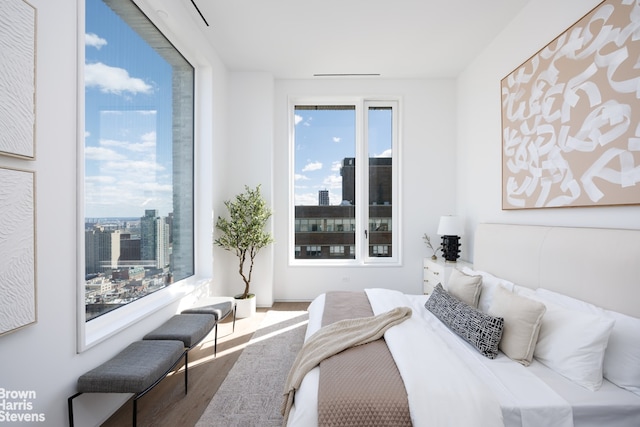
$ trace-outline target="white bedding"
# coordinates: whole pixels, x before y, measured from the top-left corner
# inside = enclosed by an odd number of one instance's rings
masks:
[[[501,412],[499,403],[487,387],[473,373],[473,367],[456,357],[456,349],[446,345],[438,332],[423,321],[421,314],[428,311],[424,309],[424,299],[416,301],[399,292],[385,289],[366,289],[374,315],[386,312],[397,306],[408,306],[412,308],[412,317],[401,324],[387,330],[384,337],[404,382],[409,403],[412,422],[414,426],[441,426],[445,425],[460,426],[494,426],[501,425]],[[410,337],[421,337],[416,340]]]
[[[570,382],[534,360],[530,367],[525,367],[501,354],[494,360],[487,359],[454,334],[428,311],[423,306],[428,296],[418,295],[411,296],[388,290],[376,289],[367,291],[375,315],[388,310],[395,305],[411,306],[414,312],[412,319],[387,331],[385,338],[393,354],[409,354],[417,357],[400,357],[396,363],[409,390],[408,394],[414,425],[444,425],[435,421],[442,414],[448,414],[450,425],[459,425],[467,414],[460,410],[460,402],[453,400],[445,404],[421,394],[427,390],[426,384],[436,385],[446,380],[431,372],[426,379],[422,377],[429,358],[435,363],[441,363],[440,357],[455,359],[454,366],[462,373],[459,377],[449,380],[450,390],[454,390],[461,381],[466,385],[478,381],[470,395],[465,395],[465,400],[470,398],[478,403],[483,402],[488,412],[476,412],[476,425],[495,425],[486,423],[496,415],[491,413],[492,399],[497,402],[505,426],[531,427],[546,426],[621,426],[640,425],[640,396],[621,389],[606,381],[598,392],[592,392]],[[317,425],[317,389],[319,368],[315,368],[305,378],[296,394],[288,425],[292,427],[312,427]],[[320,328],[324,304],[324,294],[309,305],[309,322],[306,338]],[[444,342],[443,347],[450,349],[437,352],[421,350],[425,355],[418,352],[419,343],[426,342],[424,330],[433,331]],[[407,336],[408,332],[419,336]]]

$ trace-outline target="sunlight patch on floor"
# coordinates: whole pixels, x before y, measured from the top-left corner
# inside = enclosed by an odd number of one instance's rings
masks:
[[[277,335],[284,333],[308,324],[308,320],[305,320],[298,323],[289,326],[284,328],[279,329],[273,332],[263,335],[259,337],[255,337],[251,339],[250,343],[253,343],[263,341],[266,339],[272,338]]]

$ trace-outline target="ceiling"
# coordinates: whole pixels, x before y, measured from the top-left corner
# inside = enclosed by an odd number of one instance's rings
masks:
[[[327,0],[313,2],[306,0],[147,0],[160,16],[168,19],[180,15],[180,26],[198,26],[230,71],[259,71],[268,72],[281,79],[308,79],[317,74],[350,74],[379,75],[384,78],[447,78],[457,76],[498,34],[522,10],[529,0]]]

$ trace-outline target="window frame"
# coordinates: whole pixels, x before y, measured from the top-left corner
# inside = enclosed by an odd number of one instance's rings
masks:
[[[77,155],[77,207],[76,211],[77,235],[77,259],[76,266],[77,288],[76,292],[77,300],[77,328],[76,345],[78,354],[83,352],[123,330],[137,323],[162,308],[183,298],[209,282],[209,280],[197,277],[196,229],[198,220],[196,216],[198,203],[192,196],[191,218],[192,274],[166,287],[92,319],[86,322],[85,291],[85,211],[85,136],[85,86],[83,78],[79,78],[77,96]],[[199,75],[199,69],[188,57],[185,52],[173,44],[168,36],[158,27],[144,10],[134,3],[130,4],[146,17],[151,25],[165,38],[193,69],[193,82],[191,86],[193,102],[192,111],[193,118],[192,141],[192,172],[191,176],[194,195],[198,176],[196,160],[197,139],[195,126],[197,119],[197,90]],[[86,7],[85,1],[80,1],[78,9],[78,76],[84,76],[85,60]]]
[[[402,265],[402,235],[401,206],[402,202],[400,165],[401,161],[401,118],[402,98],[393,96],[386,97],[316,97],[289,97],[287,110],[289,143],[288,147],[289,161],[288,184],[289,188],[288,201],[288,228],[289,232],[287,256],[289,266],[336,266],[345,267],[398,266]],[[356,199],[365,201],[355,205],[355,244],[350,246],[351,251],[357,248],[355,259],[309,258],[301,259],[295,257],[295,248],[301,247],[295,243],[295,166],[295,108],[299,105],[316,105],[320,106],[343,105],[355,105],[355,122],[356,134],[355,138],[356,164],[367,164],[366,173],[361,169],[356,169],[356,184],[355,189]],[[368,167],[368,107],[392,107],[392,192],[393,196],[392,211],[392,257],[378,257],[370,255],[370,250],[368,226],[369,222]]]

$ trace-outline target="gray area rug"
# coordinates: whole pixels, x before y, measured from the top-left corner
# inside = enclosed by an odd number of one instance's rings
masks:
[[[281,426],[283,421],[280,410],[283,399],[284,384],[290,368],[302,345],[309,315],[306,311],[268,311],[259,327],[223,382],[195,427],[204,427],[217,426],[222,427]]]

